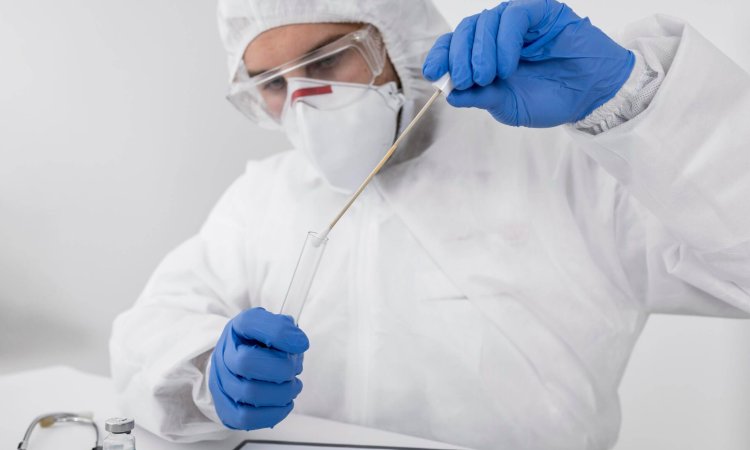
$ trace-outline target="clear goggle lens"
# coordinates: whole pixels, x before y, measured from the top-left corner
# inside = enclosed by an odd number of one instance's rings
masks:
[[[230,88],[228,98],[231,103],[252,120],[264,124],[279,123],[284,106],[303,99],[313,106],[328,109],[338,109],[357,100],[354,95],[328,95],[336,93],[336,86],[326,83],[366,85],[372,85],[377,77],[381,74],[385,63],[385,48],[376,29],[371,26],[366,26],[300,58],[256,76],[250,77],[242,64],[239,68]],[[312,97],[326,96],[326,102],[316,102]],[[301,83],[289,83],[298,79]]]

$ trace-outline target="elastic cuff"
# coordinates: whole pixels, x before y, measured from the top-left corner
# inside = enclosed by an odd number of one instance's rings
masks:
[[[201,369],[203,376],[197,391],[194,394],[194,400],[199,410],[210,420],[218,424],[222,424],[221,420],[216,412],[212,396],[209,387],[209,380],[212,361],[211,355],[213,351],[209,351]]]
[[[635,50],[631,50],[635,56],[635,64],[629,78],[613,98],[595,110],[585,118],[573,124],[574,128],[592,135],[597,135],[624,123],[635,117],[647,108],[658,90],[661,80],[657,72],[650,68],[641,54]]]

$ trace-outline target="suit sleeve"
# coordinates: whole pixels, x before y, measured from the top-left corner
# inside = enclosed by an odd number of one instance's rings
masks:
[[[576,144],[617,180],[624,189],[616,213],[617,232],[624,265],[630,273],[631,282],[643,295],[652,312],[699,314],[746,317],[750,311],[750,76],[690,26],[672,18],[657,16],[632,26],[628,31],[625,45],[638,51],[661,80],[659,88],[647,108],[632,119],[596,135],[569,126]]]
[[[210,354],[227,322],[243,309],[251,306],[252,302],[248,295],[246,258],[248,245],[252,245],[241,214],[243,202],[247,201],[248,177],[247,173],[229,188],[212,212],[199,233],[182,244],[162,261],[133,307],[116,318],[110,342],[111,369],[123,413],[136,417],[140,426],[168,440],[183,442],[225,438],[228,432],[216,415],[207,385],[207,366]]]

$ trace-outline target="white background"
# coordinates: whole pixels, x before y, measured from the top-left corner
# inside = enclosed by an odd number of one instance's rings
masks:
[[[286,148],[285,139],[250,125],[223,100],[226,78],[224,58],[215,25],[215,1],[170,0],[115,2],[96,0],[0,0],[0,373],[62,363],[98,373],[108,373],[106,346],[112,318],[134,301],[154,267],[165,253],[196,231],[221,191],[243,170],[244,161]],[[622,387],[624,415],[623,437],[618,449],[750,449],[750,346],[750,322],[699,318],[653,317],[638,347]],[[620,1],[572,0],[570,6],[613,35],[626,24],[658,11],[685,18],[746,69],[750,71],[750,28],[746,23],[750,7],[742,0],[687,2],[682,0]],[[494,1],[439,0],[438,4],[454,26],[464,16],[494,5]]]

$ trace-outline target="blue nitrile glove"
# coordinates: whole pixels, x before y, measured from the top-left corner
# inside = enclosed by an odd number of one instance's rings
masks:
[[[435,81],[449,71],[455,88],[446,100],[455,107],[475,107],[487,110],[498,121],[508,125],[532,127],[550,127],[578,121],[616,95],[631,73],[635,60],[633,53],[620,46],[587,20],[580,18],[566,5],[553,0],[519,0],[500,4],[494,8],[464,19],[454,32],[439,37],[427,57],[422,71],[426,79]]]
[[[295,325],[291,317],[271,313],[262,308],[244,310],[227,324],[212,354],[209,378],[209,388],[213,398],[217,414],[225,426],[234,429],[249,430],[273,427],[284,419],[293,410],[293,401],[302,390],[302,383],[296,376],[302,372],[303,354],[309,347],[309,342],[304,332]]]

